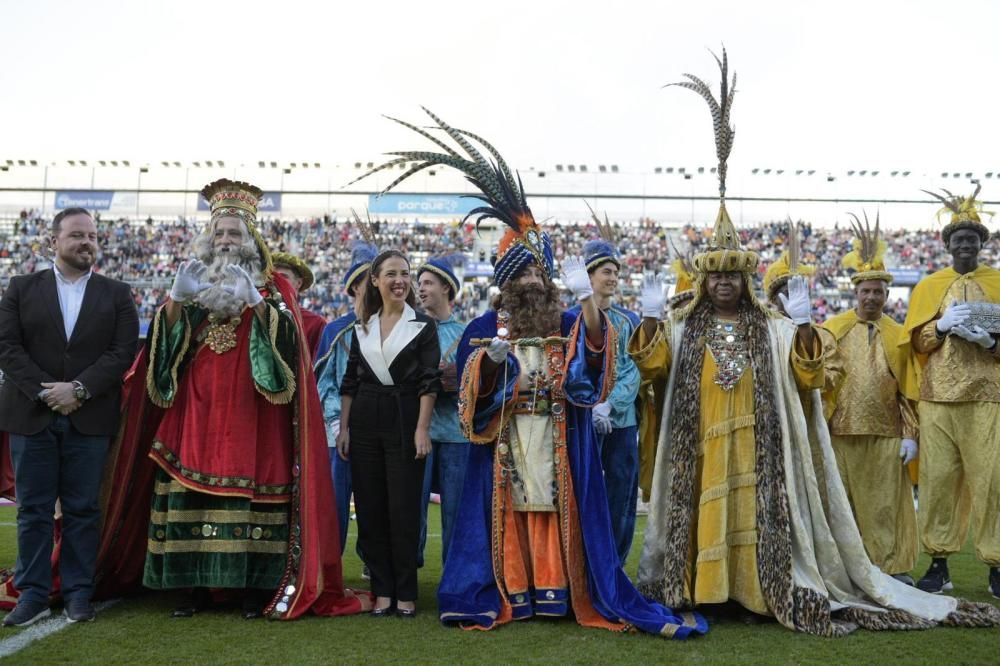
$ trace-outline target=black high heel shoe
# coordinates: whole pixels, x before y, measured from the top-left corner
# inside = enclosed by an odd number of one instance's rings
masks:
[[[397,611],[391,604],[383,608],[374,608],[370,611],[369,616],[377,618],[390,617]]]
[[[415,607],[411,609],[405,609],[397,608],[396,613],[400,618],[407,619],[415,619],[417,614],[417,610]]]

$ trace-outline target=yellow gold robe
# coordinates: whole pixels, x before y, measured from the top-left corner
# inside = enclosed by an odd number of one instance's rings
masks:
[[[770,614],[762,594],[758,577],[756,546],[757,541],[754,412],[752,367],[747,369],[732,390],[724,390],[714,382],[717,367],[711,352],[706,349],[701,374],[701,408],[699,434],[698,486],[694,497],[696,536],[688,570],[687,594],[696,604],[721,603],[731,599],[757,614]],[[665,381],[672,359],[668,333],[661,329],[651,342],[640,327],[629,342],[629,351],[635,360],[644,381]],[[813,349],[807,354],[801,349],[791,355],[796,384],[803,390],[823,388],[824,382],[821,343],[816,335]],[[662,328],[668,327],[670,322],[662,322]]]
[[[886,315],[874,322],[861,321],[852,309],[829,320],[824,325],[836,339],[847,372],[830,425],[832,443],[839,471],[868,554],[874,564],[887,573],[894,574],[909,572],[914,566],[917,554],[916,518],[910,478],[899,457],[901,438],[918,439],[918,423],[914,405],[902,395],[897,379],[901,375],[904,359],[897,353],[902,327]]]

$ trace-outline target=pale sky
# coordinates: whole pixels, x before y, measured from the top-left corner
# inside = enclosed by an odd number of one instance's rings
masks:
[[[299,160],[339,163],[375,158],[384,150],[425,148],[421,139],[381,118],[383,113],[422,123],[421,103],[452,124],[486,136],[518,168],[562,162],[618,164],[631,171],[678,164],[715,164],[708,107],[690,91],[660,87],[690,71],[716,86],[719,74],[708,50],[725,43],[739,86],[732,117],[738,130],[731,165],[795,169],[888,168],[1000,171],[1000,139],[996,127],[998,57],[996,40],[1000,3],[987,1],[685,2],[425,1],[216,1],[0,0],[0,159]]]

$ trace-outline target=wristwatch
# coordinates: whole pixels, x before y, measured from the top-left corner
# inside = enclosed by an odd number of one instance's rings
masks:
[[[84,401],[90,399],[91,395],[87,389],[81,382],[77,381],[73,381],[72,383],[74,387],[74,394],[77,400]]]

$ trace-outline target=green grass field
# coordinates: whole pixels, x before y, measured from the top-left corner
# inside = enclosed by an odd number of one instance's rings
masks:
[[[188,620],[172,620],[168,614],[180,597],[173,595],[151,595],[125,600],[100,615],[95,623],[73,626],[34,643],[7,660],[15,664],[71,663],[77,664],[280,663],[531,663],[695,662],[700,663],[906,663],[998,663],[1000,659],[1000,631],[944,628],[921,632],[877,633],[859,631],[843,639],[823,639],[794,633],[774,624],[747,626],[736,620],[715,622],[706,636],[686,641],[670,641],[647,635],[621,635],[577,626],[572,620],[536,620],[504,626],[492,632],[468,632],[442,626],[437,622],[435,587],[440,574],[440,537],[428,537],[427,565],[420,573],[420,615],[416,620],[376,619],[365,616],[332,619],[312,617],[288,623],[240,620],[235,609],[211,611]],[[977,601],[992,600],[987,591],[987,567],[976,561],[970,545],[950,562],[956,594]],[[15,557],[13,508],[2,507],[0,519],[0,565],[12,566]],[[365,588],[353,547],[355,532],[352,525],[344,567],[347,586]],[[643,524],[641,517],[628,571],[635,573]],[[431,504],[430,533],[440,532],[437,507]],[[3,629],[0,640],[16,634],[18,630]],[[917,568],[921,574],[928,563],[922,558]]]

